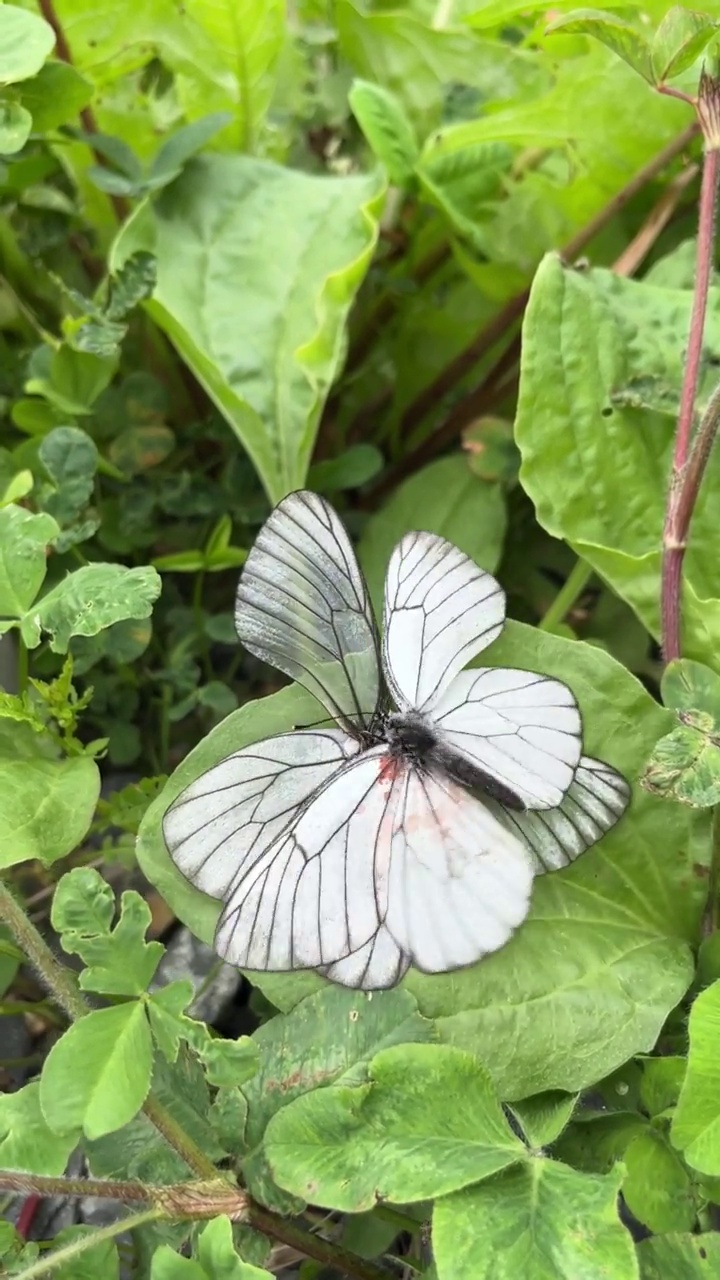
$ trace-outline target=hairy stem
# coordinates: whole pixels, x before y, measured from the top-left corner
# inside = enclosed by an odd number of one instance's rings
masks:
[[[258,1205],[251,1203],[247,1219],[250,1225],[296,1250],[322,1263],[326,1263],[353,1280],[388,1280],[388,1271],[374,1263],[347,1252],[341,1247],[314,1234],[310,1234],[290,1221],[282,1218]]]
[[[82,1254],[101,1243],[111,1240],[127,1232],[163,1217],[162,1211],[157,1209],[147,1209],[87,1234],[46,1255],[20,1272],[16,1273],[15,1280],[33,1280],[50,1272],[58,1267],[72,1262]]]
[[[705,151],[699,209],[696,276],[689,335],[663,534],[663,555],[661,593],[662,644],[665,661],[676,659],[681,653],[680,605],[682,570],[689,528],[704,473],[720,421],[720,395],[715,392],[708,405],[694,442],[692,437],[708,296],[715,246],[718,178],[720,174],[720,153],[717,142]]]
[[[67,1178],[17,1172],[10,1170],[0,1170],[0,1189],[22,1194],[45,1196],[80,1197],[90,1196],[115,1200],[125,1203],[141,1203],[147,1205],[153,1201],[152,1188],[135,1182],[85,1178]]]
[[[578,559],[567,579],[538,625],[538,629],[552,633],[564,619],[585,588],[593,573],[593,567],[582,559]]]

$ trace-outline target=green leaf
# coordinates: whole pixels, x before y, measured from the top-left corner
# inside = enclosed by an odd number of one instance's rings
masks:
[[[649,44],[636,28],[617,15],[602,10],[582,9],[554,19],[547,27],[548,33],[589,34],[608,47],[652,85],[655,79]]]
[[[152,1070],[152,1041],[143,1003],[133,1002],[92,1011],[71,1026],[51,1049],[44,1065],[40,1083],[40,1101],[47,1122],[56,1133],[77,1132],[81,1127],[89,1139],[95,1139],[119,1129],[132,1120],[142,1106],[149,1090]]]
[[[0,1095],[0,1161],[3,1168],[58,1177],[64,1173],[69,1157],[77,1143],[77,1131],[59,1135],[48,1127],[40,1107],[40,1082],[34,1081],[15,1092]]]
[[[443,1195],[498,1171],[524,1158],[525,1148],[510,1130],[485,1069],[468,1053],[446,1046],[411,1044],[384,1049],[369,1064],[369,1083],[353,1088],[337,1084],[330,1089],[320,1089],[296,1099],[272,1118],[266,1130],[265,1153],[278,1184],[293,1193],[322,1206],[353,1212],[371,1209],[379,1199],[403,1204]]]
[[[32,128],[32,118],[30,114],[22,104],[13,100],[0,100],[0,155],[8,156],[14,155],[24,147],[30,135]],[[4,5],[0,10],[0,14],[7,11]]]
[[[515,437],[522,453],[521,483],[536,506],[539,521],[553,536],[566,539],[630,605],[653,635],[659,638],[660,550],[665,498],[692,298],[691,290],[623,280],[603,270],[568,271],[550,254],[537,271],[523,327],[523,362]],[[693,519],[693,534],[684,563],[683,648],[690,657],[712,662],[720,644],[720,563],[714,555],[720,454],[713,456]],[[713,291],[704,338],[709,360],[720,354],[720,294]],[[699,408],[701,412],[714,383],[706,374],[699,390]],[[635,394],[638,385],[659,388],[652,396]],[[591,479],[592,501],[587,498]]]
[[[33,602],[45,578],[47,549],[60,530],[57,523],[50,515],[42,514],[35,515],[18,506],[11,505],[0,508],[0,617],[20,618]]]
[[[442,1198],[436,1204],[433,1217],[433,1242],[439,1280],[476,1280],[480,1276],[492,1276],[494,1280],[516,1280],[520,1276],[541,1280],[636,1280],[638,1272],[632,1238],[619,1220],[616,1204],[621,1172],[600,1176],[581,1173],[553,1160],[536,1156],[523,1167],[510,1170],[475,1187]]]
[[[156,466],[167,458],[173,451],[176,441],[173,431],[162,425],[129,427],[114,438],[108,451],[108,455],[113,463],[127,475],[132,476]]]
[[[428,465],[398,487],[380,511],[369,520],[360,543],[358,554],[376,607],[381,609],[386,569],[393,549],[404,534],[421,526],[424,530],[444,536],[487,570],[493,571],[499,563],[506,526],[505,498],[500,486],[480,480],[473,474],[463,454],[455,454]]]
[[[685,6],[675,6],[666,13],[652,40],[651,55],[655,80],[661,84],[685,71],[697,60],[716,34],[720,24],[705,13],[692,11]]]
[[[668,663],[663,672],[661,680],[662,699],[665,706],[679,713],[698,711],[707,713],[720,728],[720,676],[702,663],[686,659],[678,659]]]
[[[689,1230],[694,1226],[697,1214],[693,1185],[688,1171],[677,1153],[673,1151],[662,1133],[649,1127],[631,1140],[624,1154],[625,1174],[622,1185],[623,1197],[632,1214],[654,1233]]]
[[[491,205],[500,196],[502,179],[512,163],[513,151],[504,142],[481,141],[446,154],[438,153],[431,137],[425,147],[416,169],[416,174],[424,195],[429,202],[440,210],[452,230],[465,238],[481,253],[485,252],[487,231],[484,224],[489,214]]]
[[[657,1117],[676,1106],[685,1076],[687,1065],[686,1059],[678,1056],[665,1056],[646,1059],[642,1065],[642,1075],[640,1089],[640,1097],[643,1109],[652,1117]]]
[[[538,1148],[546,1146],[555,1141],[571,1119],[577,1099],[576,1095],[568,1095],[555,1091],[536,1095],[514,1104],[511,1109],[519,1123],[526,1140],[533,1147]]]
[[[682,725],[658,741],[649,759],[641,784],[651,793],[699,808],[712,808],[720,799],[720,738],[706,731],[706,726]]]
[[[98,462],[98,451],[94,442],[85,432],[73,427],[58,427],[43,438],[38,451],[39,460],[50,479],[55,491],[50,493],[42,502],[44,509],[63,527],[73,522],[86,507],[92,495]]]
[[[120,917],[114,929],[110,929],[115,904],[111,889],[109,901],[105,890],[109,889],[98,872],[90,868],[76,868],[66,874],[59,883],[52,912],[53,926],[61,931],[63,949],[69,954],[79,954],[86,967],[80,975],[79,983],[82,989],[113,995],[142,995],[151,981],[164,950],[162,943],[144,941],[146,931],[151,921],[150,907],[135,890],[124,891],[120,901]]]
[[[221,1215],[206,1225],[198,1236],[195,1253],[207,1280],[274,1280],[269,1272],[242,1261],[236,1252],[233,1240],[232,1225],[227,1215]]]
[[[712,1176],[720,1176],[720,981],[717,981],[697,996],[690,1011],[689,1026],[690,1043],[687,1068],[671,1127],[671,1141],[683,1153],[687,1163],[700,1172]]]
[[[210,154],[190,162],[178,180],[150,205],[142,206],[123,230],[114,250],[113,270],[139,247],[157,255],[158,280],[154,296],[146,305],[220,409],[251,458],[273,502],[304,483],[322,406],[342,357],[344,325],[350,305],[369,264],[377,236],[377,212],[382,195],[378,175],[337,178],[316,177],[243,156]]]
[[[52,51],[55,44],[55,35],[50,24],[34,13],[9,5],[3,5],[0,9],[0,83],[8,84],[24,80],[36,74]]]
[[[177,1060],[181,1040],[189,1038],[192,1021],[184,1016],[184,1011],[194,998],[194,989],[190,980],[177,980],[152,993],[147,1002],[147,1010],[151,1028],[159,1048],[168,1062],[173,1063]]]
[[[153,1254],[150,1273],[150,1280],[208,1280],[207,1273],[201,1265],[193,1260],[181,1257],[168,1244],[161,1244]]]
[[[419,157],[419,148],[414,129],[397,97],[386,89],[368,81],[358,79],[354,83],[348,96],[349,105],[377,159],[385,166],[390,181],[402,188],[411,182],[415,165]]]
[[[46,867],[70,853],[79,846],[90,828],[100,789],[100,777],[97,764],[87,756],[76,756],[58,760],[38,758],[29,759],[7,758],[4,747],[0,752],[0,824],[3,834],[0,866],[7,867],[32,859],[39,859]]]
[[[200,150],[222,129],[232,121],[232,114],[228,112],[218,112],[206,116],[180,129],[160,147],[149,170],[149,177],[153,186],[167,184],[180,174],[185,163]]]
[[[94,868],[77,867],[63,875],[56,886],[51,907],[51,924],[58,934],[74,934],[84,937],[108,933],[115,913],[115,895],[110,885]]]
[[[31,115],[33,132],[43,134],[56,129],[61,125],[70,123],[91,100],[94,92],[93,84],[68,63],[61,61],[50,61],[40,68],[39,73],[23,83],[20,96],[22,105]]]
[[[244,1084],[255,1076],[258,1066],[258,1054],[256,1046],[249,1036],[242,1036],[235,1040],[207,1037],[202,1044],[195,1043],[196,1049],[205,1067],[208,1083],[217,1087],[232,1087]]]
[[[698,1234],[684,1234],[669,1235],[642,1241],[637,1248],[641,1280],[709,1280],[720,1270],[720,1235],[711,1233]]]
[[[267,1124],[275,1113],[302,1095],[330,1084],[365,1081],[367,1063],[378,1051],[396,1043],[422,1042],[432,1037],[432,1025],[418,1014],[416,1000],[406,991],[375,992],[372,997],[325,984],[322,990],[302,1001],[286,1016],[273,1018],[254,1033],[253,1040],[259,1055],[259,1068],[242,1090],[248,1104],[246,1139],[248,1154],[244,1167],[245,1178],[251,1189],[263,1199],[267,1198],[267,1168],[262,1143]]]
[[[331,494],[337,491],[359,488],[365,484],[382,469],[383,459],[381,452],[374,446],[369,444],[357,444],[347,449],[336,458],[315,463],[310,467],[306,485],[316,493]]]
[[[39,645],[43,631],[50,634],[50,648],[56,653],[66,653],[71,636],[92,636],[120,621],[128,619],[142,619],[150,616],[153,603],[161,591],[161,579],[153,567],[129,568],[121,564],[92,563],[81,567],[65,577],[26,614],[21,623],[22,636],[29,648]]]

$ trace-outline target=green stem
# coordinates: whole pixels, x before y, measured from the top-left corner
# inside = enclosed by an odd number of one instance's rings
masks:
[[[720,923],[720,805],[713,810],[711,857],[708,880],[708,894],[702,924],[702,936],[708,936],[717,931]]]
[[[119,1201],[123,1203],[141,1203],[147,1207],[152,1204],[155,1187],[147,1187],[135,1182],[106,1180],[107,1179],[53,1177],[48,1175],[26,1174],[9,1170],[0,1170],[0,1189],[6,1189],[22,1195],[77,1197],[91,1196]]]
[[[21,695],[27,691],[29,679],[29,656],[27,647],[22,637],[18,634],[17,641],[17,666],[18,688]]]
[[[79,1238],[43,1257],[26,1269],[16,1274],[15,1280],[32,1280],[74,1260],[89,1249],[151,1222],[156,1221],[164,1216],[161,1210],[153,1208],[136,1213]]]
[[[388,1280],[388,1273],[386,1269],[349,1252],[317,1235],[312,1235],[303,1229],[252,1202],[248,1209],[247,1222],[258,1230],[271,1236],[301,1253],[322,1263],[327,1263],[335,1270],[345,1274],[353,1280]]]
[[[538,628],[544,631],[553,632],[560,623],[562,623],[567,614],[583,591],[593,574],[592,566],[582,559],[578,559],[565,583],[539,623]]]
[[[8,885],[0,879],[0,919],[6,922],[16,942],[40,977],[55,1002],[68,1016],[72,1022],[90,1012],[90,1007],[78,989],[70,971],[60,964],[49,947],[28,917]]]

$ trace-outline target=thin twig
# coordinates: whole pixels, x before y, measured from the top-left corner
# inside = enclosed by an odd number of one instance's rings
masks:
[[[538,624],[538,629],[543,631],[554,632],[559,624],[563,623],[566,616],[584,590],[593,574],[593,567],[586,561],[579,558],[562,587]]]

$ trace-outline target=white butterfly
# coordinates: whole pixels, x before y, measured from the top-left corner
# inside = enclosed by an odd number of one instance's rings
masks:
[[[340,727],[298,730],[245,747],[206,772],[179,796],[164,816],[164,835],[173,860],[189,881],[224,904],[214,940],[218,955],[241,968],[276,971],[312,968],[347,986],[368,989],[391,987],[412,966],[433,974],[465,966],[502,946],[528,913],[533,875],[568,864],[615,823],[626,807],[630,790],[621,776],[600,761],[581,756],[581,720],[574,696],[563,683],[531,672],[498,668],[461,668],[500,634],[505,620],[505,595],[496,580],[446,540],[429,533],[408,533],[394,549],[386,577],[382,652],[365,582],[340,519],[322,498],[304,490],[287,496],[268,517],[245,564],[237,595],[236,628],[246,649],[302,684],[325,706]]]

